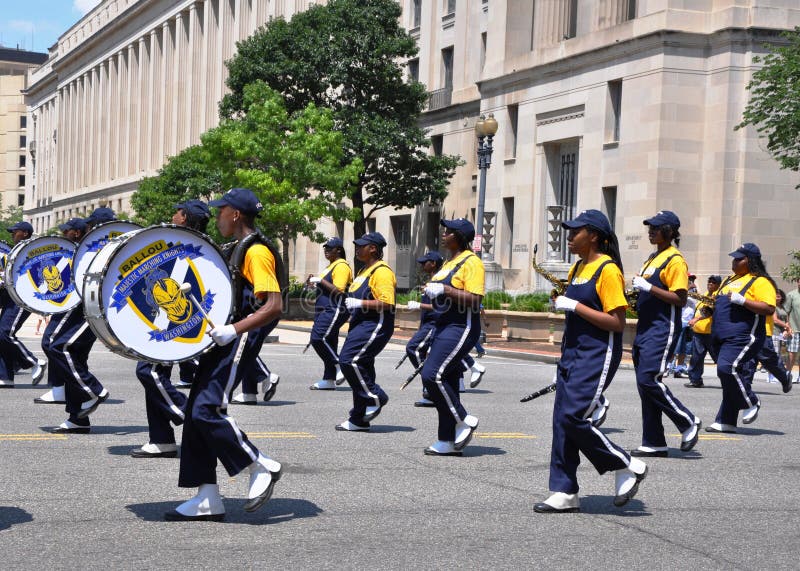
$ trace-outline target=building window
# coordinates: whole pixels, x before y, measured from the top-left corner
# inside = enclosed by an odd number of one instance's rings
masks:
[[[483,70],[485,63],[487,48],[487,32],[482,32],[481,35],[480,61],[480,69]]]
[[[578,0],[569,0],[569,15],[568,28],[567,33],[564,39],[568,39],[576,37],[577,33]]]
[[[564,221],[574,218],[577,201],[578,143],[565,143],[549,146],[546,152],[548,156],[548,169],[552,186],[552,192],[548,200],[547,212],[548,232],[548,259],[560,262],[571,262],[571,257],[566,244],[566,233],[560,224]]]
[[[367,231],[370,232],[376,232],[376,219],[373,217],[371,217],[366,220]]]
[[[517,154],[517,142],[518,120],[518,104],[514,104],[507,107],[508,113],[509,127],[507,136],[508,140],[507,158],[516,158]]]
[[[421,8],[422,0],[412,0],[412,28],[419,28],[421,23]]]
[[[24,189],[26,181],[26,177],[24,174],[20,174],[19,176],[18,174],[18,186]]]
[[[443,152],[443,135],[435,135],[431,137],[431,144],[434,157],[435,156],[441,156]]]
[[[501,254],[502,258],[502,265],[507,268],[512,268],[513,245],[514,239],[514,197],[503,198],[503,209]]]
[[[25,168],[26,166],[26,155],[19,155],[19,168]]]
[[[21,117],[20,115],[20,128],[23,129],[27,128],[27,117],[26,115],[22,115]]]
[[[452,90],[453,84],[453,46],[441,50],[442,58],[442,76],[443,87],[446,89]]]
[[[606,143],[619,142],[620,132],[621,106],[622,86],[622,80],[608,81],[608,101],[606,119]]]
[[[408,61],[408,76],[410,81],[419,82],[419,59],[413,59]]]
[[[27,139],[25,135],[21,135],[19,138],[19,147],[21,148],[25,148],[27,144]]]
[[[445,13],[447,15],[455,13],[456,9],[456,0],[445,0],[446,3],[445,8],[446,8]]]
[[[602,201],[603,199],[602,209],[608,218],[613,231],[615,228],[616,209],[617,199],[617,186],[612,187],[603,187],[602,192]]]
[[[25,195],[23,194],[18,194],[18,206],[24,206],[25,199]]]
[[[632,20],[636,18],[637,4],[637,0],[628,0],[627,11],[627,16],[626,20]]]

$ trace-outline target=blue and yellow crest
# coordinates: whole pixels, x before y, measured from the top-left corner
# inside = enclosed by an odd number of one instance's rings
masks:
[[[70,250],[66,250],[57,244],[48,244],[28,252],[27,257],[17,270],[16,281],[28,278],[34,286],[34,297],[57,306],[64,304],[71,293],[76,289],[72,277],[72,258],[74,253]]]

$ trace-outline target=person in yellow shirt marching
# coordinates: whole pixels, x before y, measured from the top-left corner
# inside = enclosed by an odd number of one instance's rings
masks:
[[[688,374],[689,380],[684,386],[691,388],[700,388],[704,386],[703,380],[704,362],[706,354],[710,354],[715,362],[717,358],[711,342],[711,325],[713,317],[713,309],[700,301],[695,310],[695,315],[689,323],[693,331],[693,345]],[[706,296],[714,296],[722,281],[721,275],[713,275],[708,278]]]

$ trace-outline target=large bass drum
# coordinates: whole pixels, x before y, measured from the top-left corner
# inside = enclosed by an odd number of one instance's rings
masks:
[[[221,251],[203,234],[187,228],[171,225],[160,225],[137,230],[113,239],[93,258],[84,280],[83,298],[86,320],[99,339],[114,352],[128,358],[166,364],[172,364],[192,359],[213,347],[213,341],[206,333],[210,322],[196,304],[200,304],[215,325],[226,324],[231,313],[233,299],[230,273]],[[180,290],[183,283],[188,283],[192,289],[185,294]]]
[[[4,273],[4,279],[9,296],[19,306],[30,312],[50,315],[69,311],[81,302],[73,280],[72,263],[76,244],[65,238],[54,236],[44,236],[29,239],[19,243],[9,252]]]
[[[76,289],[80,296],[82,293],[85,276],[92,261],[97,254],[111,239],[137,229],[141,229],[140,225],[125,221],[111,221],[97,226],[85,234],[76,247],[73,263],[73,271]]]
[[[12,247],[5,243],[0,241],[0,288],[4,287],[5,283],[5,269],[7,261],[7,254],[11,252]]]

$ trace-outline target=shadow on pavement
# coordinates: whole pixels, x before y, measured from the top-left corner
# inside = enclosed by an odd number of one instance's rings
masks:
[[[264,402],[263,400],[258,403],[268,406],[284,406],[293,405],[297,404],[297,401],[292,401],[272,400]]]
[[[243,510],[245,499],[224,499],[226,514],[224,523],[237,523],[251,525],[276,524],[295,519],[315,517],[324,511],[318,506],[309,500],[286,498],[272,498],[264,507],[253,513],[248,513]],[[156,502],[155,503],[131,504],[125,508],[144,521],[157,522],[164,522],[164,514],[176,508],[181,502]],[[172,523],[188,523],[193,526],[211,522],[168,522]]]
[[[92,425],[91,430],[89,434],[74,434],[68,436],[75,436],[79,437],[84,436],[88,436],[102,434],[125,435],[148,432],[148,426],[137,426],[133,425],[129,426],[104,426]],[[39,427],[44,432],[51,433],[55,426]]]
[[[651,516],[652,514],[646,510],[644,503],[640,500],[635,498],[631,500],[623,507],[615,507],[613,504],[613,496],[606,496],[590,495],[585,497],[580,497],[580,512],[584,514],[609,515],[624,517],[634,517]]]
[[[107,449],[109,454],[114,455],[126,456],[130,455],[131,451],[141,447],[141,445],[122,445],[118,446],[109,446]]]
[[[381,433],[404,432],[412,432],[416,430],[416,428],[408,426],[402,426],[372,425],[369,433]]]
[[[600,429],[601,432],[605,434],[613,434],[624,433],[625,431],[624,429],[608,427],[604,425]]]
[[[481,456],[504,455],[507,453],[505,450],[497,447],[468,445],[467,447],[463,449],[463,457],[476,457]]]
[[[751,435],[755,436],[760,435],[785,435],[785,432],[774,430],[769,429],[765,429],[751,428],[741,426],[737,428],[737,434],[742,435]]]
[[[33,520],[32,515],[23,509],[17,507],[5,506],[0,506],[0,531],[7,529],[15,525],[29,522]]]

